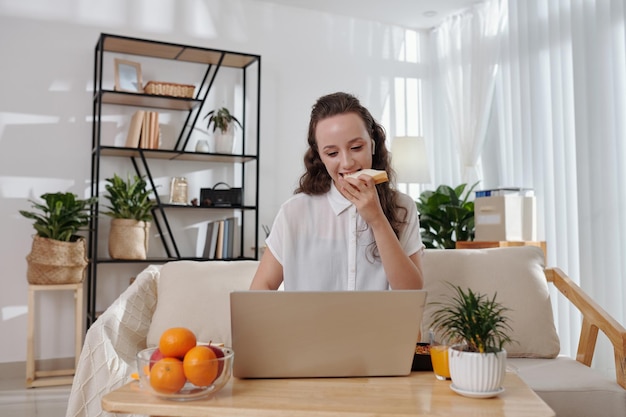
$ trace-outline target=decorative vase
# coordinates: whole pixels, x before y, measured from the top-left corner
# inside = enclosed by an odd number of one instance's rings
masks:
[[[111,228],[109,236],[108,247],[110,257],[114,259],[132,260],[143,259],[147,257],[150,222],[139,221],[132,219],[112,219],[111,224]]]
[[[462,351],[460,345],[454,345],[448,350],[449,358],[449,366],[452,383],[458,390],[470,393],[485,393],[496,392],[501,389],[506,370],[506,358],[507,354],[504,349],[496,353],[483,353]]]
[[[35,235],[33,239],[31,251],[27,256],[27,280],[29,284],[38,285],[66,284],[79,283],[84,279],[85,273],[85,269],[88,264],[86,257],[86,243],[84,238],[80,238],[74,242],[68,242],[45,238]]]
[[[222,131],[218,129],[214,132],[215,144],[216,153],[232,154],[234,147],[234,128],[231,122],[226,131]]]
[[[203,153],[207,153],[211,152],[210,146],[208,140],[198,140],[196,144],[195,151],[196,152]]]

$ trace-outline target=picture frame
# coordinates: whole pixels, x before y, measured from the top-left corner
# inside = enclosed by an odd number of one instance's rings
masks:
[[[140,63],[123,59],[115,58],[115,91],[120,91],[138,93],[143,93],[143,87],[141,69]]]

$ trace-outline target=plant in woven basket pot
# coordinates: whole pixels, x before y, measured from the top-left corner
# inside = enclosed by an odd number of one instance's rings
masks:
[[[204,119],[208,119],[207,127],[208,131],[213,133],[213,137],[215,141],[215,145],[213,148],[218,153],[232,153],[233,151],[235,129],[237,125],[242,129],[242,125],[236,117],[225,107],[222,107],[217,109],[212,110],[205,115]]]
[[[505,375],[507,354],[504,345],[513,341],[508,334],[511,330],[506,313],[508,309],[496,301],[496,293],[491,298],[484,294],[476,293],[470,289],[465,290],[458,286],[451,286],[454,292],[447,301],[434,303],[440,307],[432,315],[432,325],[441,340],[448,340],[452,342],[448,352],[449,365],[452,382],[451,388],[459,394],[474,397],[492,397],[503,391],[502,382]]]
[[[134,260],[139,259],[146,259],[148,249],[149,229],[153,218],[152,213],[154,203],[150,198],[152,191],[148,189],[145,179],[136,175],[132,178],[128,176],[126,180],[115,174],[112,178],[107,178],[105,188],[106,192],[104,197],[110,202],[103,214],[112,217],[108,243],[109,256],[114,259]]]
[[[76,283],[82,282],[87,264],[85,238],[76,233],[87,227],[91,218],[90,206],[96,202],[97,198],[79,199],[75,194],[67,192],[45,193],[41,197],[43,204],[30,200],[35,211],[19,210],[20,215],[35,221],[33,225],[36,232],[34,236],[31,251],[26,257],[28,265],[27,272],[27,279],[30,284],[40,285]]]

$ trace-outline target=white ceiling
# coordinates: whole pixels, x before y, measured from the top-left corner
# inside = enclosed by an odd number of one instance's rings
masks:
[[[435,27],[446,17],[472,5],[481,2],[481,0],[257,0],[289,6],[371,20],[416,29],[425,29]],[[433,12],[435,16],[428,16]]]

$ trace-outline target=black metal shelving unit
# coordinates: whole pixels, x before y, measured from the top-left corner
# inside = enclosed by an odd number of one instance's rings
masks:
[[[253,257],[244,257],[245,233],[244,221],[246,217],[242,213],[238,255],[234,259],[258,259],[259,186],[260,110],[261,56],[257,55],[142,39],[102,33],[95,47],[94,66],[92,142],[90,196],[100,196],[101,158],[128,158],[137,174],[146,177],[154,192],[156,205],[153,211],[154,219],[164,250],[164,257],[141,260],[120,260],[104,257],[98,250],[98,239],[101,217],[98,203],[93,205],[89,235],[87,289],[87,328],[97,319],[96,307],[98,284],[98,266],[105,264],[135,264],[143,266],[177,260],[209,260],[183,254],[179,251],[175,235],[170,228],[168,217],[189,210],[223,210],[223,208],[172,205],[160,201],[149,165],[153,160],[178,161],[193,161],[211,164],[237,164],[241,165],[242,192],[245,196],[246,187],[254,187],[254,204],[230,208],[234,210],[252,212],[254,220],[254,241],[250,242],[255,248]],[[196,153],[185,150],[201,114],[201,110],[213,86],[219,70],[226,67],[243,71],[242,98],[253,97],[256,109],[256,138],[244,139],[241,154]],[[103,64],[105,54],[127,55],[199,64],[207,67],[193,98],[185,98],[110,90],[103,87]],[[173,147],[169,149],[154,149],[132,148],[102,145],[102,110],[104,105],[120,105],[186,112],[186,120]],[[255,161],[254,184],[246,184],[246,168],[249,162]],[[256,77],[256,87],[248,91],[246,79],[250,76]],[[257,141],[252,153],[245,148],[248,140]],[[246,105],[241,121],[246,127]]]

